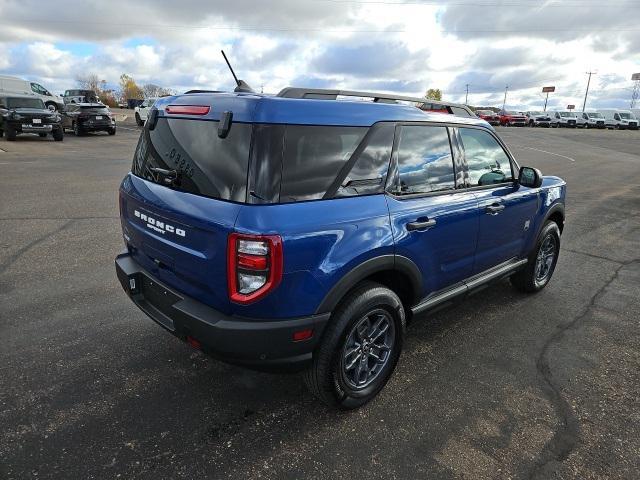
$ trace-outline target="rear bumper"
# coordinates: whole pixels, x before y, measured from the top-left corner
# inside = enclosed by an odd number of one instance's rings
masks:
[[[196,300],[173,290],[159,282],[147,271],[142,268],[125,252],[116,257],[115,265],[118,278],[124,290],[135,304],[154,321],[179,338],[185,341],[189,336],[200,343],[203,351],[220,360],[261,370],[274,371],[300,371],[309,366],[312,359],[312,353],[320,338],[323,330],[330,317],[330,313],[292,319],[288,318],[283,320],[245,318],[226,315]],[[313,328],[313,336],[307,340],[294,342],[292,333]],[[131,281],[135,281],[133,291]]]
[[[117,128],[116,127],[115,123],[100,123],[98,124],[94,123],[90,123],[84,122],[79,125],[82,131],[106,131]]]

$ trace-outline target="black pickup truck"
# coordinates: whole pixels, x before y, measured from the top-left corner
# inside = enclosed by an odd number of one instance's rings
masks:
[[[0,98],[0,137],[6,135],[7,141],[14,141],[19,133],[38,133],[40,137],[45,137],[50,133],[55,141],[62,141],[64,137],[61,121],[61,117],[57,112],[47,109],[42,100],[38,98],[27,96],[5,96]]]

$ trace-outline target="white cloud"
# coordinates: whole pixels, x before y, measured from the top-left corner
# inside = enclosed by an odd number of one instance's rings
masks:
[[[548,1],[535,8],[524,7],[478,6],[484,2],[459,0],[448,5],[406,3],[402,4],[327,0],[275,0],[268,3],[245,0],[213,3],[207,0],[177,2],[145,0],[92,3],[67,1],[49,2],[0,0],[0,72],[36,79],[57,92],[74,85],[76,76],[91,72],[115,86],[121,73],[129,73],[140,83],[150,82],[180,90],[192,88],[233,88],[232,78],[220,55],[220,48],[227,52],[239,76],[257,88],[272,92],[290,84],[395,91],[407,94],[420,94],[430,87],[443,89],[446,98],[463,102],[466,83],[470,84],[470,103],[501,105],[505,85],[511,85],[507,104],[517,108],[543,101],[540,90],[543,84],[554,84],[558,91],[549,99],[560,104],[579,103],[586,83],[584,72],[597,68],[598,74],[592,79],[592,99],[621,104],[630,96],[630,74],[640,70],[640,33],[629,27],[629,19],[640,11],[639,5],[617,3],[606,9],[598,1],[572,8]]]

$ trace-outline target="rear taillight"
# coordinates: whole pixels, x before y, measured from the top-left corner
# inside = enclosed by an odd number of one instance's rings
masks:
[[[185,105],[170,105],[165,108],[165,112],[169,114],[175,114],[198,115],[206,115],[210,110],[210,106]]]
[[[230,300],[237,303],[244,304],[251,303],[263,297],[278,286],[282,277],[283,264],[282,241],[279,235],[251,235],[232,233],[228,238],[227,262],[228,286]]]

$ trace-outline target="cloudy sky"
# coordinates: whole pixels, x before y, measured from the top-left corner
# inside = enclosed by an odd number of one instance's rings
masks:
[[[592,79],[588,107],[617,106],[628,107],[632,92],[631,74],[640,71],[640,0],[256,0],[184,0],[178,1],[140,0],[74,1],[0,0],[0,74],[14,75],[40,82],[55,93],[76,86],[76,76],[94,72],[114,88],[121,73],[132,75],[139,84],[152,83],[182,91],[190,88],[231,89],[234,85],[219,52],[223,48],[240,76],[256,89],[274,93],[286,86],[300,86],[375,90],[422,95],[427,88],[441,88],[445,99],[462,102],[469,83],[469,104],[501,106],[506,85],[510,85],[506,105],[515,108],[538,108],[545,102],[540,87],[547,85],[557,86],[549,105],[582,104],[588,71],[598,71]]]

